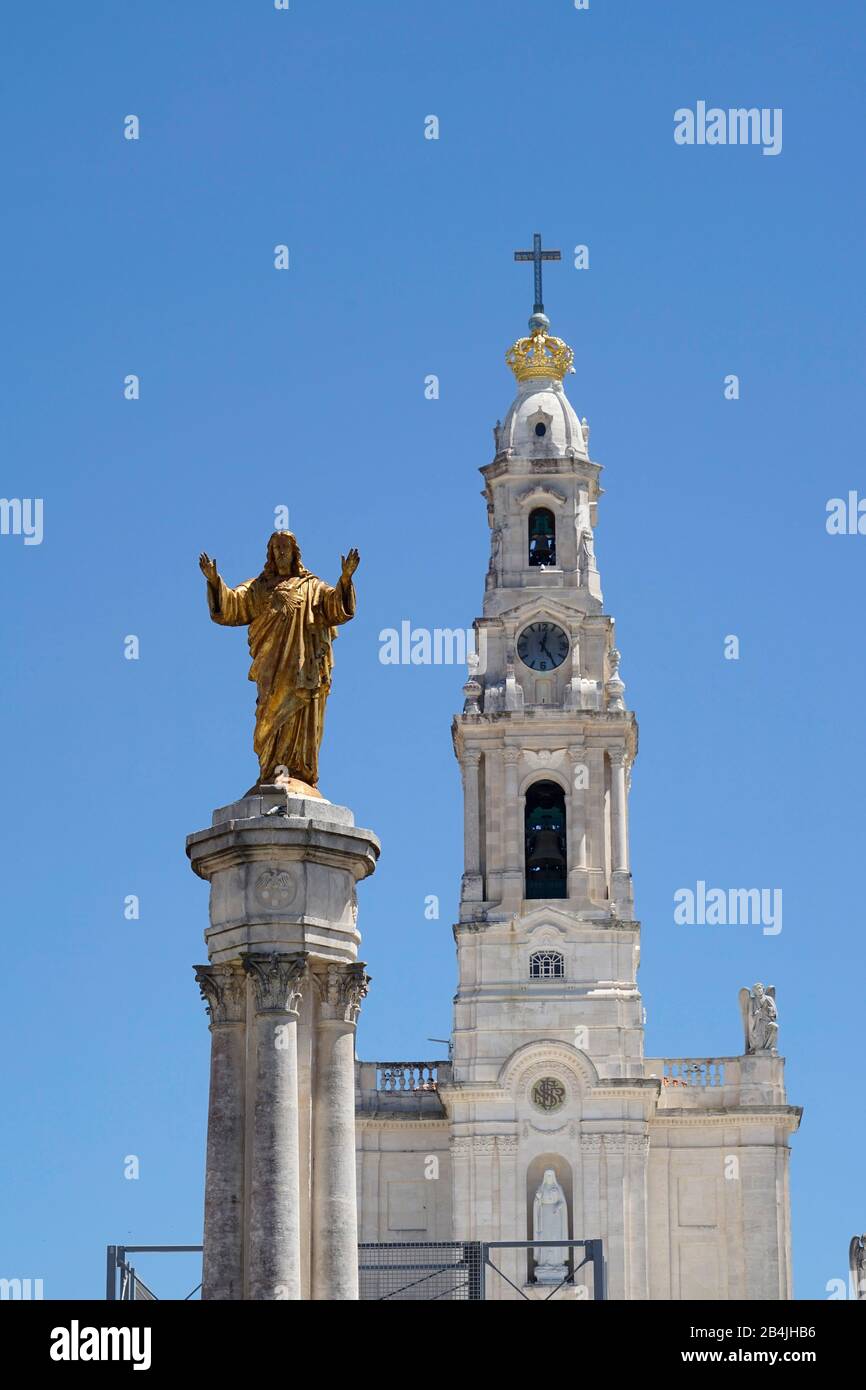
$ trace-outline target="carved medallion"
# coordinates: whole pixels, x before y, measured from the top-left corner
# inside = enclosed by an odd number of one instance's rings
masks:
[[[540,1109],[548,1112],[557,1110],[564,1104],[566,1093],[563,1083],[553,1077],[540,1078],[533,1086],[531,1092],[531,1101]]]
[[[279,910],[287,908],[296,896],[297,884],[289,871],[284,869],[268,869],[259,876],[255,884],[255,896],[262,905],[271,910]]]

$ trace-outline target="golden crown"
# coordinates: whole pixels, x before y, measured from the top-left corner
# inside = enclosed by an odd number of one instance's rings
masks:
[[[518,381],[544,377],[554,377],[562,380],[565,374],[573,371],[573,351],[563,340],[548,334],[543,327],[538,327],[532,334],[515,342],[506,354],[506,361]]]

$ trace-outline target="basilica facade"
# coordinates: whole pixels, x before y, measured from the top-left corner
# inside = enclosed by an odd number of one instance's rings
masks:
[[[456,939],[458,975],[449,1061],[356,1063],[356,1114],[359,1238],[363,1246],[421,1247],[433,1242],[504,1242],[487,1297],[529,1297],[549,1283],[565,1260],[562,1296],[574,1295],[576,1255],[568,1249],[555,1260],[531,1244],[542,1235],[602,1242],[609,1299],[786,1299],[792,1297],[788,1160],[800,1112],[788,1104],[774,1021],[746,1031],[741,1055],[710,1058],[649,1058],[644,1053],[644,1010],[637,982],[641,929],[635,915],[629,858],[628,797],[638,742],[637,721],[626,700],[612,618],[605,610],[595,551],[601,468],[590,456],[590,428],[575,412],[563,387],[573,356],[537,304],[528,331],[507,353],[517,393],[495,432],[495,456],[482,470],[491,542],[475,655],[451,737],[462,775],[465,859]]]

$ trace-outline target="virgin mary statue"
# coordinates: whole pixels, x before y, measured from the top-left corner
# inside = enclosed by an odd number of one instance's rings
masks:
[[[233,588],[227,586],[217,570],[216,562],[203,552],[198,563],[207,580],[207,596],[211,619],[222,626],[247,626],[251,664],[248,675],[257,685],[254,749],[260,763],[259,784],[300,782],[309,794],[318,784],[318,758],[333,664],[332,645],[337,627],[354,617],[356,600],[352,577],[359,563],[358,550],[351,549],[341,560],[341,577],[333,588],[302,567],[299,543],[290,531],[276,531],[268,541],[266,563],[260,575]]]

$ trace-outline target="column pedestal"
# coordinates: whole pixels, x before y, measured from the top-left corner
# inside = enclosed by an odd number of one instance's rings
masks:
[[[196,971],[211,1016],[212,1050],[206,1185],[203,1298],[273,1300],[358,1298],[354,1091],[354,1027],[368,979],[358,958],[356,883],[374,871],[380,845],[372,832],[355,827],[351,811],[319,799],[289,797],[277,787],[263,789],[215,812],[212,827],[189,836],[186,849],[195,872],[210,883],[210,924],[204,933],[210,962]]]

